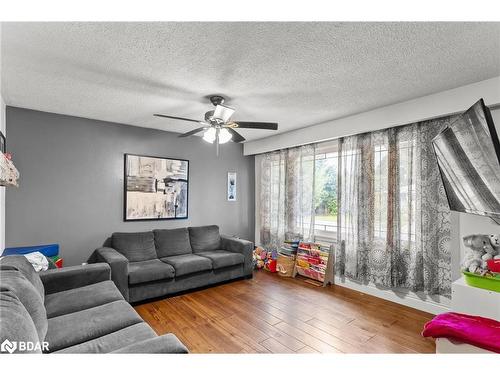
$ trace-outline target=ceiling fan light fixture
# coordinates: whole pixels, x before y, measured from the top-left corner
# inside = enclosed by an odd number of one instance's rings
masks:
[[[214,118],[222,120],[223,123],[227,123],[230,119],[233,114],[234,114],[235,110],[229,107],[222,105],[217,105],[214,111],[213,116]]]
[[[208,129],[207,130],[203,136],[203,140],[209,143],[213,143],[215,141],[216,135],[216,129],[212,127]]]
[[[232,135],[227,129],[223,128],[219,130],[219,143],[222,144],[226,143],[230,141],[232,137]]]

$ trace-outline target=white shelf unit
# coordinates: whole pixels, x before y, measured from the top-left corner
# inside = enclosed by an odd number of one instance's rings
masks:
[[[500,321],[500,293],[470,286],[466,283],[463,275],[461,278],[452,283],[452,290],[451,311],[471,315],[484,317]]]

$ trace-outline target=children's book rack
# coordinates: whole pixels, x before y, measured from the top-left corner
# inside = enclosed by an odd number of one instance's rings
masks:
[[[300,242],[298,247],[293,277],[294,277],[298,274],[317,281],[321,283],[324,287],[329,284],[334,284],[334,253],[333,245],[325,246],[317,243],[307,242]]]

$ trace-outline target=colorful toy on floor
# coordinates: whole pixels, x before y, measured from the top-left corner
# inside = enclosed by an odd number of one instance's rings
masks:
[[[262,269],[264,266],[264,257],[266,253],[265,250],[260,247],[256,247],[254,250],[253,255],[253,261],[254,269]]]
[[[259,269],[264,269],[271,272],[276,272],[277,251],[268,251],[260,247],[255,247],[253,254],[253,260],[254,268]]]

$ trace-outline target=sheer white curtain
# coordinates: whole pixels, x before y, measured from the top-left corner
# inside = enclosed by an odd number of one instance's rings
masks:
[[[449,122],[449,117],[345,138],[339,140],[339,194],[338,241],[336,267],[338,274],[366,283],[370,282],[387,287],[400,287],[416,291],[425,291],[431,294],[451,295],[450,215],[431,141]]]
[[[285,239],[300,238],[307,240],[313,240],[314,224],[314,175],[315,145],[308,145],[264,154],[258,157],[256,162],[260,162],[260,209],[260,241],[262,245],[271,248],[279,248]]]

